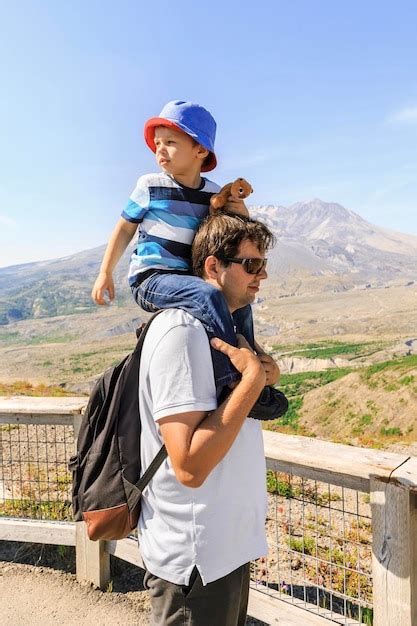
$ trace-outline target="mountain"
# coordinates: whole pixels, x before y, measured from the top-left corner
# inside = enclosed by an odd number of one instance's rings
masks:
[[[417,277],[417,237],[385,229],[371,224],[355,213],[335,203],[327,203],[316,199],[310,201],[297,203],[287,207],[269,205],[252,207],[251,214],[265,222],[278,237],[278,244],[270,255],[271,259],[269,266],[272,275],[279,271],[292,272],[298,269],[313,275],[335,275],[346,279],[351,286],[357,285],[363,282],[381,282],[399,278],[403,279]]]
[[[335,203],[327,203],[316,199],[306,202],[300,202],[287,207],[270,205],[250,207],[251,215],[265,222],[277,236],[278,243],[268,256],[269,283],[275,286],[274,297],[286,296],[294,292],[339,291],[374,284],[382,285],[392,280],[409,281],[417,280],[417,237],[383,229],[368,222],[355,213]],[[0,268],[0,324],[26,319],[71,314],[96,310],[90,298],[91,288],[99,269],[105,246],[101,246],[56,260],[31,263]],[[130,251],[127,250],[116,270],[115,281],[119,305],[131,299],[126,277]]]
[[[71,314],[92,311],[96,308],[91,299],[90,294],[93,283],[98,273],[106,245],[58,259],[12,266],[0,268],[0,325],[25,319]],[[122,304],[130,298],[127,280],[127,270],[130,250],[127,250],[115,271],[114,276],[116,283],[118,301]]]

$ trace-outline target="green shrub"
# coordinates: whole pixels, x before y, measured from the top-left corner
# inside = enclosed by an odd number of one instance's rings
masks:
[[[266,475],[267,489],[270,493],[279,495],[286,498],[293,498],[293,491],[291,486],[289,482],[285,481],[279,479],[274,471],[268,470]]]
[[[0,383],[0,396],[7,395],[43,396],[62,396],[75,395],[71,392],[69,392],[58,386],[40,384],[38,385],[33,385],[27,381],[21,380],[9,384]]]
[[[316,543],[314,538],[306,535],[300,538],[292,537],[289,538],[288,542],[291,549],[297,552],[309,555],[312,555],[316,548]]]
[[[405,386],[409,385],[414,382],[415,378],[415,376],[413,375],[407,375],[400,379],[399,382],[401,385],[405,385]]]
[[[40,502],[29,499],[11,499],[0,503],[0,517],[18,517],[59,521],[73,521],[72,506],[70,502],[48,501]]]
[[[380,430],[380,434],[384,436],[402,436],[402,433],[401,429],[397,427],[393,427],[389,428],[382,427]]]

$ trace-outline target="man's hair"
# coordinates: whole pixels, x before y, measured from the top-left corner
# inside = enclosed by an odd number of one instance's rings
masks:
[[[256,220],[231,213],[219,213],[207,217],[200,225],[195,235],[192,247],[192,262],[194,274],[200,277],[204,277],[204,265],[206,258],[212,255],[220,259],[227,257],[231,258],[235,257],[242,241],[249,240],[257,246],[260,252],[264,254],[275,244],[276,238],[266,225]]]

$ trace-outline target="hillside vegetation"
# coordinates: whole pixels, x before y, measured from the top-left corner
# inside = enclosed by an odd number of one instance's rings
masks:
[[[417,355],[410,355],[399,358],[356,369],[350,368],[336,368],[322,372],[305,372],[281,377],[280,387],[284,390],[290,399],[290,409],[286,415],[267,426],[269,429],[308,435],[339,442],[378,447],[382,447],[395,441],[407,443],[417,439]]]

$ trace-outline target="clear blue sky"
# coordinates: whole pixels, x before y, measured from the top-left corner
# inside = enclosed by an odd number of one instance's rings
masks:
[[[221,184],[244,175],[254,186],[253,203],[287,204],[314,197],[343,204],[376,224],[417,235],[417,5],[416,1],[352,0],[347,3],[323,0],[262,0],[245,4],[232,0],[143,2],[139,0],[70,0],[2,2],[0,48],[1,80],[0,117],[0,266],[67,255],[105,242],[139,175],[156,169],[152,155],[141,139],[144,120],[159,113],[166,100],[189,99],[205,105],[218,120],[217,150],[219,166],[210,176]]]

